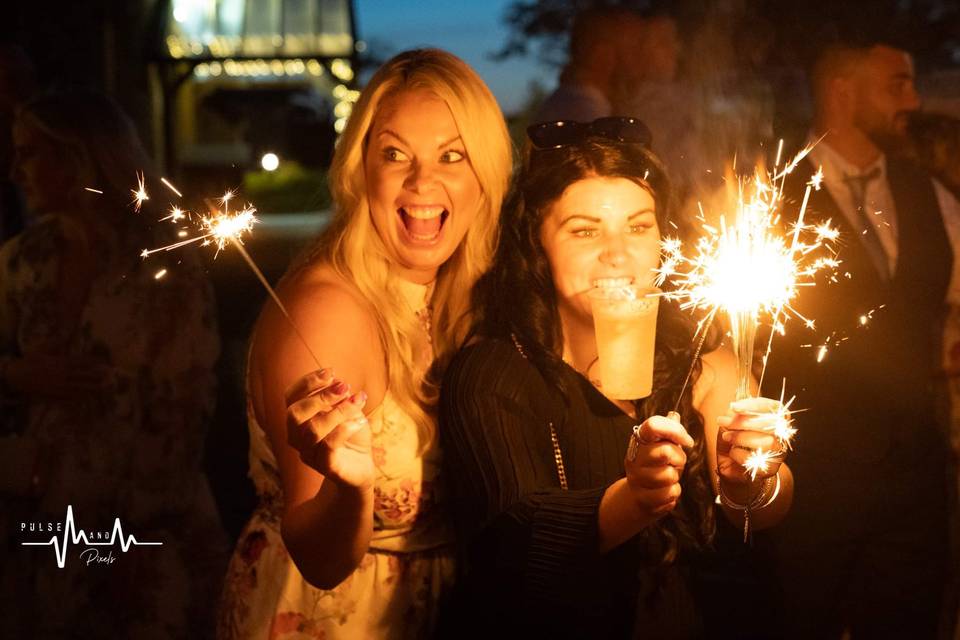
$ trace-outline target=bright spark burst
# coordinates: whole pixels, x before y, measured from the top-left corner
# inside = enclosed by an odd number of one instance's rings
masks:
[[[203,246],[216,245],[218,254],[223,250],[228,242],[235,241],[242,244],[242,235],[251,231],[258,220],[255,216],[256,210],[252,205],[248,205],[238,212],[232,213],[227,210],[215,212],[208,216],[201,217],[198,226],[201,232],[199,235],[165,246],[141,252],[141,256],[145,258],[154,253],[173,250],[199,241]]]
[[[134,198],[133,202],[136,212],[140,210],[143,202],[150,199],[145,188],[145,178],[143,173],[137,174],[138,182],[137,189],[131,191]]]
[[[781,456],[787,451],[792,450],[792,441],[798,430],[793,425],[791,406],[795,400],[795,396],[784,402],[786,386],[784,381],[780,397],[780,401],[775,411],[766,415],[772,418],[772,424],[761,429],[764,431],[770,433],[777,439],[778,448],[771,450],[766,450],[759,448],[751,452],[743,465],[754,481],[758,473],[767,471],[771,461]]]
[[[782,203],[784,179],[808,152],[809,148],[802,151],[783,168],[769,173],[758,169],[751,180],[739,180],[733,217],[721,213],[717,226],[707,223],[701,207],[702,235],[696,246],[696,254],[692,259],[683,255],[681,243],[677,238],[667,238],[662,243],[663,260],[658,272],[658,285],[670,277],[677,286],[675,290],[665,293],[666,297],[680,301],[681,308],[703,310],[709,318],[721,310],[730,318],[734,350],[738,356],[738,398],[750,395],[749,380],[755,332],[761,317],[769,318],[775,330],[782,333],[781,315],[798,317],[811,327],[812,320],[805,318],[791,306],[800,287],[814,285],[814,275],[823,270],[834,270],[839,263],[831,243],[837,239],[838,233],[829,223],[807,224],[804,219],[810,192],[822,184],[822,171],[818,171],[808,183],[796,222],[787,229],[782,228],[779,211]]]
[[[812,225],[804,223],[802,210],[797,221],[785,235],[780,230],[779,208],[782,198],[782,185],[776,186],[771,179],[758,171],[751,184],[741,184],[735,219],[729,224],[725,215],[720,215],[719,228],[703,222],[704,234],[697,243],[695,258],[683,256],[681,240],[667,237],[660,245],[664,259],[658,271],[658,285],[671,277],[678,286],[666,296],[681,300],[681,309],[724,310],[729,314],[774,315],[785,309],[802,318],[790,305],[801,286],[811,286],[814,274],[825,269],[835,269],[839,263],[829,243],[837,239],[839,233],[828,222]],[[819,249],[828,249],[829,255],[814,255]],[[813,188],[815,180],[811,180],[807,188]]]
[[[768,471],[770,462],[783,453],[776,451],[765,451],[761,448],[758,448],[749,455],[744,465],[751,477],[751,480],[755,480],[758,473]]]
[[[775,419],[773,425],[770,429],[778,440],[782,450],[788,450],[792,449],[792,439],[798,431],[793,426],[793,421],[790,408],[795,399],[795,395],[785,402],[783,400],[785,393],[785,380],[781,395],[781,400],[777,410],[774,415]]]
[[[186,218],[188,213],[176,206],[171,205],[170,213],[166,216],[159,220],[164,221],[169,220],[173,222],[177,222]]]

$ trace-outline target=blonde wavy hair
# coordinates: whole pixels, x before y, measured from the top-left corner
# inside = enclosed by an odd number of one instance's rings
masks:
[[[498,236],[498,219],[512,169],[512,148],[507,129],[495,98],[479,76],[461,59],[437,48],[406,51],[389,60],[374,75],[358,100],[337,147],[330,173],[330,185],[335,205],[335,216],[301,266],[319,261],[330,265],[338,275],[353,284],[374,312],[386,358],[389,391],[417,425],[422,449],[435,438],[434,409],[439,392],[438,380],[445,366],[465,340],[473,319],[470,303],[471,288],[491,262]],[[434,366],[423,381],[408,374],[414,367],[413,339],[420,326],[393,282],[392,261],[371,220],[364,166],[369,131],[384,100],[403,91],[428,90],[444,101],[452,113],[471,166],[482,189],[480,207],[463,240],[438,272],[431,301]]]

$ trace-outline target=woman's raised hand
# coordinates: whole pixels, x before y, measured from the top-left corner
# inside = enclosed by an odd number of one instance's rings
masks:
[[[629,446],[625,462],[627,482],[639,507],[648,513],[657,517],[667,514],[675,508],[681,493],[680,481],[687,458],[683,448],[693,446],[694,441],[679,421],[679,416],[673,412],[668,416],[652,416],[636,429]]]
[[[352,393],[348,384],[335,378],[332,369],[320,369],[304,376],[294,383],[285,394],[287,409],[288,443],[298,451],[302,462],[336,483],[359,489],[367,489],[373,486],[375,470],[371,450],[371,430],[363,411],[367,397],[365,392]]]
[[[718,418],[717,457],[718,471],[721,479],[740,484],[749,484],[756,480],[775,476],[786,456],[787,447],[784,436],[788,439],[792,432],[790,425],[790,413],[779,401],[760,397],[748,398],[731,403],[729,414]]]

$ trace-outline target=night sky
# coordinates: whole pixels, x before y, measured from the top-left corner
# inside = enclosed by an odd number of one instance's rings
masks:
[[[549,89],[555,85],[556,72],[539,66],[534,58],[514,58],[504,62],[496,62],[489,59],[489,54],[499,48],[506,40],[507,30],[502,18],[511,0],[492,0],[481,2],[419,2],[388,0],[354,0],[359,37],[370,44],[371,51],[388,55],[410,48],[427,45],[443,48],[461,57],[478,71],[493,91],[505,113],[509,115],[524,104],[529,83],[535,78]]]

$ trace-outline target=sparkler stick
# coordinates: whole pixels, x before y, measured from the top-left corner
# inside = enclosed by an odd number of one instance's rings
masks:
[[[805,222],[805,213],[812,188],[818,188],[823,175],[819,171],[807,186],[796,222],[785,234],[779,231],[779,209],[786,177],[810,150],[805,149],[778,170],[782,145],[778,149],[774,171],[769,174],[758,170],[750,182],[739,181],[735,212],[731,223],[721,214],[718,227],[708,224],[701,208],[701,220],[704,233],[696,245],[697,255],[692,258],[683,256],[680,240],[665,238],[662,247],[664,258],[659,273],[658,285],[671,276],[678,287],[663,295],[679,301],[682,309],[699,309],[707,312],[700,328],[704,331],[695,350],[694,358],[677,400],[678,407],[705,339],[706,330],[717,312],[723,311],[729,317],[731,342],[737,357],[737,401],[751,396],[750,382],[756,333],[761,317],[771,317],[774,330],[783,331],[782,317],[792,315],[802,319],[811,329],[814,323],[799,314],[791,305],[800,286],[813,286],[813,276],[822,269],[838,266],[830,244],[838,234],[828,223],[814,226]],[[770,431],[780,443],[780,450],[754,450],[743,466],[753,479],[787,449],[796,431],[791,424],[789,407],[794,398],[784,403],[785,383]],[[761,385],[772,344],[772,332],[764,355],[760,381]],[[817,257],[818,249],[826,248],[830,255]]]
[[[269,283],[262,272],[257,266],[246,250],[237,238],[231,238],[231,241],[250,268],[259,280],[287,320],[293,330],[314,361],[318,369],[322,367],[318,358],[309,345],[307,340],[288,312],[285,306],[281,301],[273,288]]]
[[[678,413],[680,403],[691,378],[696,363],[701,351],[716,312],[716,310],[712,310],[701,322],[697,330],[701,334],[692,358],[691,364],[688,370],[675,403],[672,413]]]

